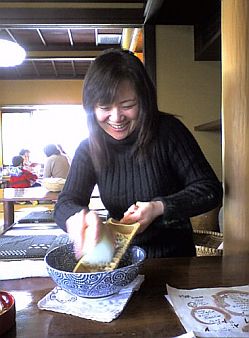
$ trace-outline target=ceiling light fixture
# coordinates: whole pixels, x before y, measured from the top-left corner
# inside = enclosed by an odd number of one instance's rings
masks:
[[[26,54],[25,50],[18,44],[14,42],[8,40],[0,39],[0,67],[10,67],[15,66],[20,64],[24,61]]]
[[[108,34],[98,33],[97,38],[97,44],[120,44],[122,36],[121,34]]]

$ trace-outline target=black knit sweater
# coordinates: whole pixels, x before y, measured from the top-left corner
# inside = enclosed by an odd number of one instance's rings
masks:
[[[205,158],[199,146],[190,132],[177,118],[165,114],[161,117],[155,152],[150,157],[143,161],[138,161],[131,151],[132,147],[137,136],[136,131],[123,140],[116,140],[104,132],[105,140],[111,155],[112,163],[103,167],[98,175],[94,170],[89,152],[89,144],[88,139],[83,141],[76,151],[66,183],[55,207],[55,219],[57,224],[66,230],[65,223],[68,218],[83,208],[87,208],[94,185],[98,185],[102,202],[103,202],[111,217],[118,219],[122,218],[124,212],[134,203],[141,201],[161,200],[165,206],[164,215],[159,217],[142,233],[136,236],[134,244],[141,246],[146,250],[148,257],[187,256],[195,255],[195,249],[192,236],[192,228],[189,218],[208,211],[218,206],[222,199],[222,187],[210,165]]]

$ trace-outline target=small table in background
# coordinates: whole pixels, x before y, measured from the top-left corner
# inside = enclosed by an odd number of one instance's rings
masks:
[[[31,188],[8,188],[0,189],[0,200],[3,204],[4,220],[4,232],[13,225],[14,221],[14,204],[18,202],[35,201],[51,201],[56,202],[58,197],[59,192],[49,192],[46,188],[42,187],[33,187]]]

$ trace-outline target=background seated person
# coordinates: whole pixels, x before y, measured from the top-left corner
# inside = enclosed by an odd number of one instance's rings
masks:
[[[23,168],[35,174],[37,174],[40,169],[40,165],[37,163],[33,163],[35,162],[30,161],[30,150],[28,149],[21,149],[19,153],[20,157],[21,155],[23,159]]]
[[[62,155],[66,156],[70,165],[71,165],[71,161],[72,162],[70,157],[69,156],[63,148],[61,144],[58,144],[56,145],[57,147],[60,151]]]
[[[21,149],[19,153],[19,155],[23,157],[23,166],[30,166],[31,163],[30,158],[30,150],[26,149]]]
[[[67,157],[61,153],[61,152],[57,147],[55,144],[49,144],[44,148],[44,152],[47,157],[47,161],[45,162],[44,167],[43,178],[53,177],[58,178],[62,178],[66,179],[70,168],[70,164]]]
[[[24,169],[23,164],[23,157],[19,155],[20,156],[13,156],[12,161],[13,167],[10,173],[10,177],[9,186],[13,188],[21,188],[36,187],[41,185],[35,181],[38,179],[37,175],[32,173],[28,170]]]

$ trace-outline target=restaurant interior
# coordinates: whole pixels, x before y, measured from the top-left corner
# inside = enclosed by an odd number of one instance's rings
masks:
[[[152,275],[159,276],[159,268],[149,261],[142,272],[145,276],[145,286],[134,296],[128,312],[110,324],[87,321],[82,323],[78,317],[70,317],[71,321],[64,315],[64,333],[60,314],[46,315],[40,323],[39,311],[30,307],[27,313],[20,312],[15,331],[11,330],[10,337],[20,337],[25,319],[34,311],[33,321],[25,328],[27,337],[36,326],[38,337],[47,337],[59,335],[63,337],[82,337],[82,327],[87,336],[126,337],[136,336],[141,337],[180,337],[187,329],[182,326],[169,306],[165,314],[163,309],[165,300],[159,299],[156,288],[161,292],[167,283],[180,288],[231,286],[248,284],[249,224],[249,198],[248,175],[249,167],[247,126],[249,122],[249,99],[247,94],[249,77],[249,38],[248,29],[249,5],[247,0],[235,1],[199,0],[140,0],[106,1],[80,0],[76,1],[42,0],[11,1],[3,0],[0,4],[0,39],[8,40],[18,44],[25,50],[25,58],[19,65],[0,67],[0,165],[3,170],[10,167],[12,158],[22,148],[30,149],[32,160],[42,166],[45,160],[42,148],[49,143],[62,144],[71,158],[79,142],[88,136],[85,114],[82,107],[82,87],[87,69],[96,56],[106,49],[118,47],[131,50],[142,60],[156,88],[159,109],[180,117],[196,139],[223,186],[224,194],[222,205],[211,211],[191,218],[197,249],[197,261],[189,259],[166,261],[161,270],[163,281],[158,276],[153,280]],[[8,174],[1,177],[0,201],[0,234],[11,228],[13,223],[24,218],[32,212],[52,212],[58,196],[57,192],[20,196],[8,191]],[[47,289],[40,278],[35,278],[36,286],[30,283],[30,295],[37,301],[55,285],[46,278]],[[106,213],[96,187],[91,198],[90,209],[96,210],[105,218]],[[17,280],[0,282],[0,290],[5,288],[17,295],[24,286],[19,287]],[[143,318],[139,317],[136,309],[140,304]],[[143,300],[137,296],[141,290]],[[147,307],[151,301],[151,314]],[[35,228],[44,233],[44,228],[39,230],[36,223]],[[57,230],[51,227],[52,234]],[[151,277],[146,281],[148,272]]]
[[[194,134],[219,178],[222,178],[221,151],[221,137],[219,120],[221,116],[221,75],[220,32],[220,1],[211,1],[200,7],[197,1],[192,1],[190,5],[181,5],[178,10],[179,3],[170,1],[125,1],[119,2],[111,1],[106,4],[102,1],[77,1],[66,5],[59,1],[54,2],[50,1],[45,6],[42,1],[27,2],[15,1],[12,5],[5,0],[1,5],[1,23],[0,38],[7,38],[18,42],[25,50],[27,55],[23,63],[14,67],[4,67],[0,69],[1,120],[2,142],[0,158],[4,167],[11,163],[11,158],[18,152],[20,147],[30,149],[35,163],[44,161],[42,149],[44,145],[42,135],[46,132],[46,143],[62,143],[72,158],[76,146],[87,134],[83,111],[82,115],[82,130],[75,131],[76,126],[80,125],[73,117],[73,110],[81,109],[82,85],[86,70],[93,58],[103,50],[112,47],[122,47],[134,51],[144,62],[157,88],[159,108],[164,111],[179,115]],[[69,142],[62,127],[62,115],[59,110],[68,110],[65,114],[65,125],[69,126],[67,132],[76,136],[74,142]],[[218,121],[215,131],[203,132],[198,131],[198,125]],[[12,142],[11,134],[7,129],[16,125],[14,132],[17,138],[24,142]],[[210,20],[214,23],[209,38],[206,32]],[[24,121],[22,127],[10,119]],[[53,115],[60,128],[56,128],[52,120]],[[5,120],[9,121],[7,126],[3,129]],[[60,135],[56,134],[55,129],[61,130]],[[47,119],[46,110],[50,110],[47,114],[52,118]],[[38,114],[39,122],[33,117]],[[191,10],[195,5],[195,13]],[[24,132],[29,128],[30,132]],[[31,119],[35,121],[32,125]]]

